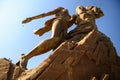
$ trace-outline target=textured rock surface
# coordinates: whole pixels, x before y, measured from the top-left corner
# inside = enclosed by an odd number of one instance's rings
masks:
[[[56,50],[52,52],[50,56],[46,59],[37,67],[33,69],[24,71],[22,72],[20,68],[14,65],[8,61],[4,59],[0,59],[0,74],[3,74],[1,75],[0,76],[0,80],[41,80],[120,80],[119,73],[120,75],[120,59],[117,55],[116,51],[112,43],[108,37],[107,37],[102,33],[98,31],[92,31],[86,35],[83,39],[79,39],[79,34],[68,40],[62,43]],[[12,65],[12,69],[11,67]]]
[[[10,66],[10,62],[4,59],[0,59],[0,80],[7,80],[9,76],[8,74],[9,72]]]
[[[17,79],[22,71],[19,67],[15,65],[9,60],[5,58],[1,59],[0,60],[0,80],[17,80]],[[21,71],[21,72],[20,73],[20,71]]]

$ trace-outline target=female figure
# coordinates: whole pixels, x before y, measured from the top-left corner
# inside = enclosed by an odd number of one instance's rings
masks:
[[[45,26],[44,27],[40,29],[35,31],[34,33],[40,36],[44,34],[46,32],[50,30],[52,30],[52,34],[51,38],[47,39],[43,41],[39,44],[32,50],[27,54],[25,58],[27,61],[31,58],[38,55],[42,54],[52,49],[58,48],[57,47],[58,45],[65,40],[67,34],[67,30],[70,26],[69,24],[69,20],[71,17],[69,14],[68,10],[62,7],[58,7],[58,8],[52,11],[45,13],[35,16],[28,18],[21,23],[27,23],[35,19],[38,19],[46,16],[55,15],[55,17],[45,22]]]

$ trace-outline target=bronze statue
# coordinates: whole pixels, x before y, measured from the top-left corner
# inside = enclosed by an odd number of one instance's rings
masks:
[[[27,18],[21,23],[24,23],[22,24],[27,23],[35,19],[37,19],[42,18],[46,16],[55,15],[55,18],[53,18],[45,22],[45,26],[43,28],[39,28],[41,29],[35,31],[34,33],[40,36],[44,34],[46,32],[50,30],[52,30],[52,34],[51,38],[47,39],[43,41],[39,44],[32,50],[26,55],[26,59],[27,61],[31,58],[38,55],[42,54],[52,49],[58,48],[57,47],[58,45],[66,39],[67,31],[67,29],[73,24],[69,24],[71,23],[70,20],[71,16],[69,14],[68,10],[62,7],[58,7],[58,8],[52,11],[38,15],[33,17]],[[19,62],[16,64],[19,65]]]
[[[74,19],[74,20],[72,24],[75,23],[77,25],[75,29],[69,32],[67,38],[68,39],[72,38],[71,40],[72,42],[72,39],[74,39],[74,41],[80,40],[88,33],[93,30],[97,30],[97,27],[95,23],[95,19],[99,18],[105,15],[104,14],[101,9],[100,11],[100,8],[95,7],[97,6],[88,6],[85,8],[82,6],[77,6],[76,9],[76,14],[71,17]],[[75,38],[77,35],[77,34],[82,34],[79,36],[79,40],[77,37],[77,39]],[[73,18],[76,17],[75,19]],[[73,38],[71,37],[75,37],[74,38]]]
[[[27,23],[35,19],[37,19],[52,15],[55,15],[55,18],[50,19],[45,22],[45,26],[44,27],[39,29],[34,32],[36,34],[40,36],[44,34],[46,32],[50,30],[52,30],[52,34],[51,38],[47,39],[43,41],[39,44],[25,56],[26,62],[31,58],[38,55],[42,54],[52,49],[56,49],[59,44],[60,46],[60,43],[67,39],[69,39],[71,41],[75,41],[80,40],[88,33],[93,30],[97,30],[97,27],[95,23],[95,19],[98,18],[102,17],[104,15],[102,11],[98,8],[94,6],[88,6],[85,8],[82,6],[77,6],[76,9],[76,14],[75,14],[71,17],[68,12],[68,10],[62,7],[58,7],[58,8],[52,11],[45,13],[35,16],[28,18],[21,23]],[[73,24],[75,23],[77,25],[75,29],[71,31],[67,34],[67,29]],[[80,37],[78,37],[77,34],[82,34],[78,36]],[[72,38],[73,37],[75,38]]]

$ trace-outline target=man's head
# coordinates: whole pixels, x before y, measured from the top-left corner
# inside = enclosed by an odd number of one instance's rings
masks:
[[[76,9],[76,13],[79,14],[86,11],[86,9],[82,6],[77,6]]]
[[[94,13],[95,18],[99,18],[103,16],[104,16],[104,15],[103,11],[99,8],[95,6],[88,6],[87,5],[86,10],[92,13],[93,15]]]

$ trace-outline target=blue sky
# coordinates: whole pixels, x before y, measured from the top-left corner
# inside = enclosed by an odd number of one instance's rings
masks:
[[[104,33],[110,38],[114,45],[117,51],[118,55],[120,55],[120,35],[119,37],[120,29],[120,15],[119,17],[120,12],[120,8],[119,4],[120,4],[119,0],[58,0],[60,1],[56,0],[0,0],[0,58],[5,58],[3,57],[10,58],[14,64],[15,63],[19,60],[19,58],[20,54],[25,53],[27,53],[26,54],[40,42],[45,39],[50,37],[51,36],[51,32],[49,32],[44,35],[40,37],[33,34],[33,30],[38,29],[43,26],[45,21],[51,17],[42,18],[42,19],[35,20],[27,24],[21,24],[21,21],[28,17],[34,16],[44,12],[47,12],[56,8],[60,6],[64,7],[68,9],[71,15],[75,13],[75,10],[76,6],[81,5],[85,6],[92,5],[100,7],[103,11],[105,15],[105,16],[101,18],[96,20],[96,23],[98,27],[98,29]],[[29,60],[28,67],[28,68],[32,68],[35,67],[41,63],[50,53],[51,52],[44,54],[33,58]],[[73,29],[74,25],[73,27],[69,30]],[[53,15],[52,17],[54,17]]]

